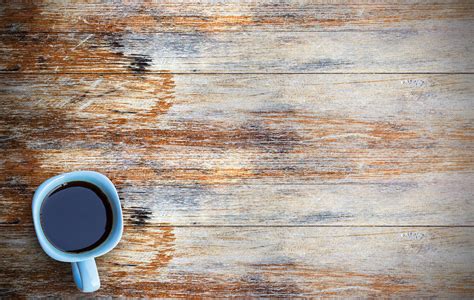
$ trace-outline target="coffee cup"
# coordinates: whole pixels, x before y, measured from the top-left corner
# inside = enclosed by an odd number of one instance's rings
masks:
[[[40,244],[46,254],[58,261],[71,263],[74,281],[79,289],[84,292],[92,292],[100,289],[100,281],[96,264],[95,258],[105,254],[113,249],[117,245],[121,238],[123,230],[123,221],[121,205],[115,186],[107,177],[99,173],[91,171],[77,171],[58,175],[48,179],[39,186],[34,195],[32,205],[34,228]]]

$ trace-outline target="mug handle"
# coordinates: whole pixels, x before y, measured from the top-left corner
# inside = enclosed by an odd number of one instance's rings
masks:
[[[100,288],[100,281],[98,273],[96,264],[94,258],[90,258],[90,259],[82,261],[76,262],[72,262],[72,269],[74,280],[78,288],[83,292],[94,292]]]

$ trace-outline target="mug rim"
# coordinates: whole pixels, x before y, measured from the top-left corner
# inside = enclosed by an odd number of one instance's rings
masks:
[[[64,262],[77,262],[82,261],[100,256],[110,251],[117,245],[121,238],[123,231],[123,222],[122,211],[119,197],[116,189],[112,182],[103,174],[93,171],[75,171],[73,172],[63,173],[50,178],[43,182],[37,189],[33,197],[32,206],[33,221],[37,237],[42,248],[50,257],[56,260]],[[112,229],[107,239],[98,246],[90,250],[78,253],[66,252],[55,247],[47,238],[41,225],[40,214],[41,206],[48,194],[61,185],[73,181],[84,181],[95,185],[104,192],[112,207],[113,215]]]

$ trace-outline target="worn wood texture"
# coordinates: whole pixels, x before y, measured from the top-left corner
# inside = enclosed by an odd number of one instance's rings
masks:
[[[472,97],[474,93],[474,76],[467,75],[239,75],[85,75],[3,76],[0,84],[2,141],[6,160],[0,166],[5,197],[0,220],[4,223],[31,224],[30,208],[31,192],[47,177],[66,171],[90,169],[105,173],[117,184],[124,202],[126,218],[131,220],[142,210],[149,213],[149,223],[198,224],[202,225],[231,224],[356,224],[384,225],[388,224],[439,225],[472,224],[472,199],[474,188],[472,177],[474,137]]]
[[[1,3],[0,8],[0,240],[0,297],[79,296],[72,282],[70,266],[52,261],[40,250],[32,229],[30,208],[32,193],[44,179],[62,172],[86,169],[103,172],[116,184],[124,207],[125,235],[118,248],[97,260],[103,288],[92,296],[165,297],[288,297],[295,296],[472,298],[474,294],[473,220],[474,74],[474,4],[470,1],[330,1],[295,1],[161,1],[157,3],[58,3],[46,1]]]
[[[228,297],[232,296],[243,297],[261,296],[270,297],[307,297],[314,296],[337,297],[414,297],[471,298],[474,291],[473,271],[472,264],[466,263],[473,261],[474,233],[472,228],[241,228],[189,228],[135,226],[125,228],[123,240],[115,250],[97,260],[103,286],[94,296],[161,297]],[[32,228],[16,228],[0,232],[1,265],[9,267],[0,274],[0,292],[4,296],[79,296],[73,285],[70,265],[53,261],[42,252],[37,242]]]
[[[442,4],[435,2],[414,3],[410,1],[393,4],[380,2],[370,5],[363,1],[355,2],[348,6],[340,3],[321,5],[304,1],[283,1],[258,4],[252,1],[247,3],[235,2],[223,3],[187,1],[179,4],[173,3],[117,5],[105,4],[9,4],[0,11],[0,71],[7,72],[160,72],[164,70],[189,73],[204,72],[220,73],[259,72],[288,72],[292,73],[313,72],[473,72],[473,39],[474,5],[468,1],[459,1]]]
[[[474,68],[474,42],[472,38],[473,22],[445,26],[441,31],[435,29],[374,32],[369,31],[329,32],[218,32],[205,34],[199,33],[118,33],[112,34],[66,33],[38,33],[0,34],[0,72],[49,73],[53,72],[82,73],[98,72],[127,73],[162,72],[168,70],[185,73],[264,73],[281,72],[286,73],[383,72],[472,72]]]
[[[132,2],[125,5],[114,3],[76,3],[61,2],[5,3],[0,11],[0,32],[16,33],[21,32],[87,32],[91,33],[106,32],[133,32],[137,33],[154,32],[198,32],[247,31],[340,31],[368,30],[377,31],[399,29],[442,28],[446,24],[452,22],[472,22],[474,5],[471,1],[366,1],[362,0],[352,1],[309,1],[305,0],[263,1],[185,1],[177,2],[167,1],[139,3]]]

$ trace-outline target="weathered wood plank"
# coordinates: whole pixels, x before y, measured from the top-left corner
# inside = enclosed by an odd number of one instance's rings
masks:
[[[39,1],[22,3],[17,2],[3,3],[0,12],[0,32],[89,32],[93,33],[104,32],[204,32],[227,31],[338,31],[402,29],[429,27],[442,27],[449,22],[473,21],[474,15],[474,4],[470,1],[396,1],[391,3],[384,1],[337,1],[297,1],[231,1],[180,1],[176,3],[162,1],[150,3],[97,3],[43,2]]]
[[[474,75],[172,75],[70,75],[29,75],[3,76],[0,86],[2,150],[4,154],[0,166],[2,223],[31,224],[30,207],[31,195],[35,187],[48,177],[66,171],[90,169],[106,173],[116,184],[124,201],[126,219],[133,224],[142,213],[150,224],[170,223],[174,225],[277,224],[464,225],[473,223],[472,215],[464,213],[473,210],[473,113]]]
[[[70,170],[91,169],[106,173],[115,183],[122,199],[126,227],[122,243],[110,254],[97,260],[104,287],[93,296],[165,297],[246,296],[283,297],[325,296],[473,298],[474,292],[474,233],[473,226],[474,173],[473,75],[200,75],[185,75],[176,73],[440,73],[473,72],[474,4],[468,1],[355,2],[323,4],[300,0],[259,3],[252,1],[199,1],[128,4],[3,3],[0,8],[0,73],[0,83],[0,297],[81,296],[72,283],[70,266],[52,261],[39,248],[31,225],[30,206],[33,189],[47,177]],[[414,228],[406,225],[429,225]],[[441,228],[432,225],[458,226]]]
[[[211,228],[137,227],[125,228],[123,241],[111,253],[97,259],[102,286],[95,296],[166,297],[205,296],[225,297],[234,296],[257,296],[278,297],[301,296],[421,297],[470,298],[474,292],[474,259],[473,252],[474,228]],[[31,228],[16,227],[0,230],[0,292],[2,296],[80,296],[72,281],[70,265],[53,261],[41,251]]]
[[[212,225],[216,226],[239,225],[309,225],[369,225],[374,226],[397,225],[474,225],[474,217],[469,212],[474,210],[473,197],[474,180],[472,174],[466,175],[446,174],[408,177],[403,180],[394,180],[376,184],[268,185],[258,185],[257,179],[251,185],[208,185],[204,184],[186,185],[164,185],[154,184],[153,179],[144,175],[142,181],[136,185],[132,183],[116,183],[123,206],[125,223],[159,225],[165,224],[182,225]],[[6,225],[10,224],[31,225],[31,202],[32,194],[36,186],[23,183],[28,180],[39,181],[47,176],[36,173],[32,179],[23,176],[9,177],[1,187],[0,223]],[[104,168],[91,167],[86,169],[101,171],[110,176],[109,171]]]
[[[194,33],[133,33],[123,32],[112,34],[72,33],[68,34],[30,33],[0,34],[0,72],[45,73],[57,72],[80,73],[129,73],[162,72],[166,70],[185,73],[325,73],[343,72],[358,73],[375,72],[402,73],[425,72],[472,72],[474,68],[474,42],[472,35],[474,21],[467,24],[453,24],[440,29],[393,30],[382,32],[232,32]]]

